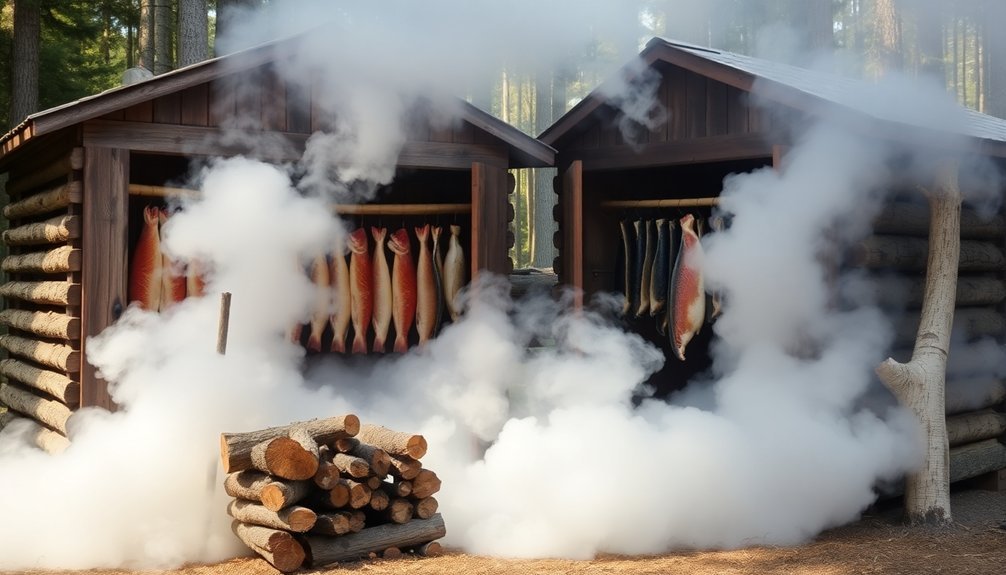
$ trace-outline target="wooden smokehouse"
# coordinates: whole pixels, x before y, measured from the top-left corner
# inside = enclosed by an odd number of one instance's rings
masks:
[[[655,72],[660,84],[655,93],[668,118],[652,131],[636,124],[635,141],[627,141],[620,127],[626,123],[623,114],[606,97],[603,87],[593,92],[538,137],[557,151],[555,187],[560,199],[554,214],[559,226],[554,242],[561,252],[555,263],[560,283],[582,289],[585,298],[597,292],[621,292],[621,221],[661,218],[672,220],[689,213],[701,220],[710,216],[727,175],[769,167],[781,168],[795,126],[806,125],[819,113],[840,114],[847,126],[869,137],[898,142],[950,141],[957,151],[982,155],[1006,174],[1006,121],[968,110],[962,132],[949,138],[926,127],[906,124],[862,113],[849,101],[859,81],[741,55],[655,38],[639,54],[648,72]],[[1006,230],[1002,210],[991,219],[980,218],[966,203],[962,214],[960,274],[955,315],[955,336],[973,340],[990,337],[1003,343],[1006,264]],[[865,241],[852,265],[906,279],[910,288],[893,304],[910,308],[891,353],[903,360],[915,337],[927,254],[928,206],[893,200],[875,222],[873,235]],[[948,427],[951,434],[952,481],[980,476],[1006,487],[1006,447],[998,440],[1006,429],[1003,380],[985,381],[979,412],[973,404],[955,405],[954,390],[976,382],[947,382]],[[689,345],[685,362],[675,359],[667,337],[661,334],[650,317],[626,323],[663,349],[668,363],[650,381],[660,394],[667,394],[710,366],[708,349],[713,335],[708,323]],[[973,424],[977,417],[989,423],[981,436],[954,433]],[[629,76],[642,77],[637,69],[627,68]]]
[[[0,320],[7,330],[0,338],[5,358],[0,363],[0,402],[9,408],[4,421],[23,416],[42,424],[36,441],[56,450],[66,444],[66,423],[73,410],[86,406],[114,408],[105,384],[85,360],[88,339],[113,323],[128,303],[127,286],[131,254],[143,223],[145,206],[162,206],[170,183],[183,180],[192,158],[255,155],[266,161],[293,162],[300,158],[310,134],[328,128],[316,87],[307,77],[293,83],[276,73],[286,54],[281,44],[269,44],[197,64],[35,114],[0,139],[0,173],[6,173],[10,203],[3,209],[8,228],[3,237],[8,252],[1,265],[7,277],[0,289],[3,303]],[[395,182],[371,204],[340,206],[339,214],[359,219],[390,214],[412,226],[424,218],[459,225],[472,277],[482,269],[505,274],[513,268],[507,253],[514,240],[508,226],[513,217],[508,196],[514,185],[508,169],[552,166],[555,150],[467,103],[458,99],[459,120],[448,126],[435,125],[421,111],[410,118],[409,135],[399,157]],[[244,135],[280,143],[265,154],[229,143],[223,136],[237,120],[252,126]]]

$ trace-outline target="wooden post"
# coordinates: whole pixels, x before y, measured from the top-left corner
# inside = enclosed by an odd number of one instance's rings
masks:
[[[229,316],[231,297],[231,292],[222,292],[220,300],[220,311],[218,324],[217,353],[221,355],[225,355],[226,349],[229,325]]]
[[[129,150],[98,147],[87,147],[85,151],[83,204],[81,281],[82,285],[81,308],[83,339],[81,343],[81,356],[86,357],[86,339],[99,333],[115,321],[127,304],[128,204]],[[81,373],[81,407],[98,406],[112,410],[116,409],[108,392],[106,382],[97,377],[93,366],[85,361]]]
[[[563,236],[562,271],[564,276],[561,281],[576,290],[574,298],[574,304],[577,309],[582,308],[584,283],[583,270],[583,166],[581,161],[577,160],[572,162],[563,175],[563,184],[561,201],[563,206],[561,227]]]
[[[507,237],[508,226],[507,217],[508,195],[506,191],[507,173],[503,168],[475,161],[472,165],[471,240],[471,277],[473,281],[481,269],[505,275],[508,271],[507,260],[508,256]]]

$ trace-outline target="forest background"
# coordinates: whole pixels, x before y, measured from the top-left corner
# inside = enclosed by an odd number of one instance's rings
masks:
[[[512,67],[495,70],[492,85],[474,86],[466,97],[474,104],[533,136],[543,131],[603,80],[603,74],[630,58],[654,35],[735,52],[819,68],[854,77],[877,78],[894,72],[943,78],[946,88],[963,106],[1006,119],[1006,0],[630,0],[637,34],[620,42],[598,42],[571,56],[562,69],[543,74]],[[216,55],[214,39],[239,23],[242,12],[266,3],[270,0],[0,0],[0,58],[6,72],[0,76],[0,127],[4,133],[33,113],[121,85],[125,69],[141,65],[157,75]],[[520,170],[514,199],[516,244],[511,254],[518,268],[550,266],[555,253],[552,243],[554,194],[551,183],[555,169]]]

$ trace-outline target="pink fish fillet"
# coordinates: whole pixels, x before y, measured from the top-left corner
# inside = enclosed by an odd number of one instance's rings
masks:
[[[417,293],[416,324],[420,345],[431,339],[435,327],[437,308],[437,288],[434,273],[434,264],[430,247],[430,226],[428,224],[414,229],[420,246],[417,265]]]
[[[349,235],[350,264],[349,268],[350,280],[351,308],[351,318],[354,331],[354,336],[352,348],[352,353],[367,353],[367,334],[371,321],[373,310],[373,274],[367,234],[365,228],[358,228]]]
[[[671,331],[673,348],[678,359],[684,360],[686,346],[702,328],[705,315],[705,294],[702,268],[704,256],[701,244],[696,232],[694,216],[687,214],[680,221],[682,231],[680,248],[672,277],[672,287],[674,311],[673,316],[673,325],[668,326]]]
[[[408,348],[408,335],[415,317],[417,302],[417,277],[415,264],[412,259],[408,232],[403,228],[393,233],[388,242],[388,247],[395,254],[392,271],[392,286],[393,300],[392,315],[396,333],[394,352],[405,352]]]
[[[386,350],[386,342],[392,319],[392,305],[393,299],[391,277],[388,263],[385,252],[385,245],[388,232],[386,228],[371,227],[371,234],[374,240],[375,248],[373,260],[373,272],[374,302],[372,320],[375,335],[372,350],[383,354]]]

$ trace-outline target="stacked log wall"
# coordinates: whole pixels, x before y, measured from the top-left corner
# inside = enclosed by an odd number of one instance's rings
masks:
[[[5,353],[0,362],[0,402],[8,409],[1,423],[5,426],[24,418],[38,425],[30,434],[37,445],[50,452],[63,450],[67,444],[67,419],[80,404],[81,336],[81,237],[83,148],[58,148],[50,157],[26,162],[11,171],[7,186],[10,201],[2,210],[6,228],[2,235],[4,255],[1,265],[4,276],[0,289],[2,299],[0,349]]]

